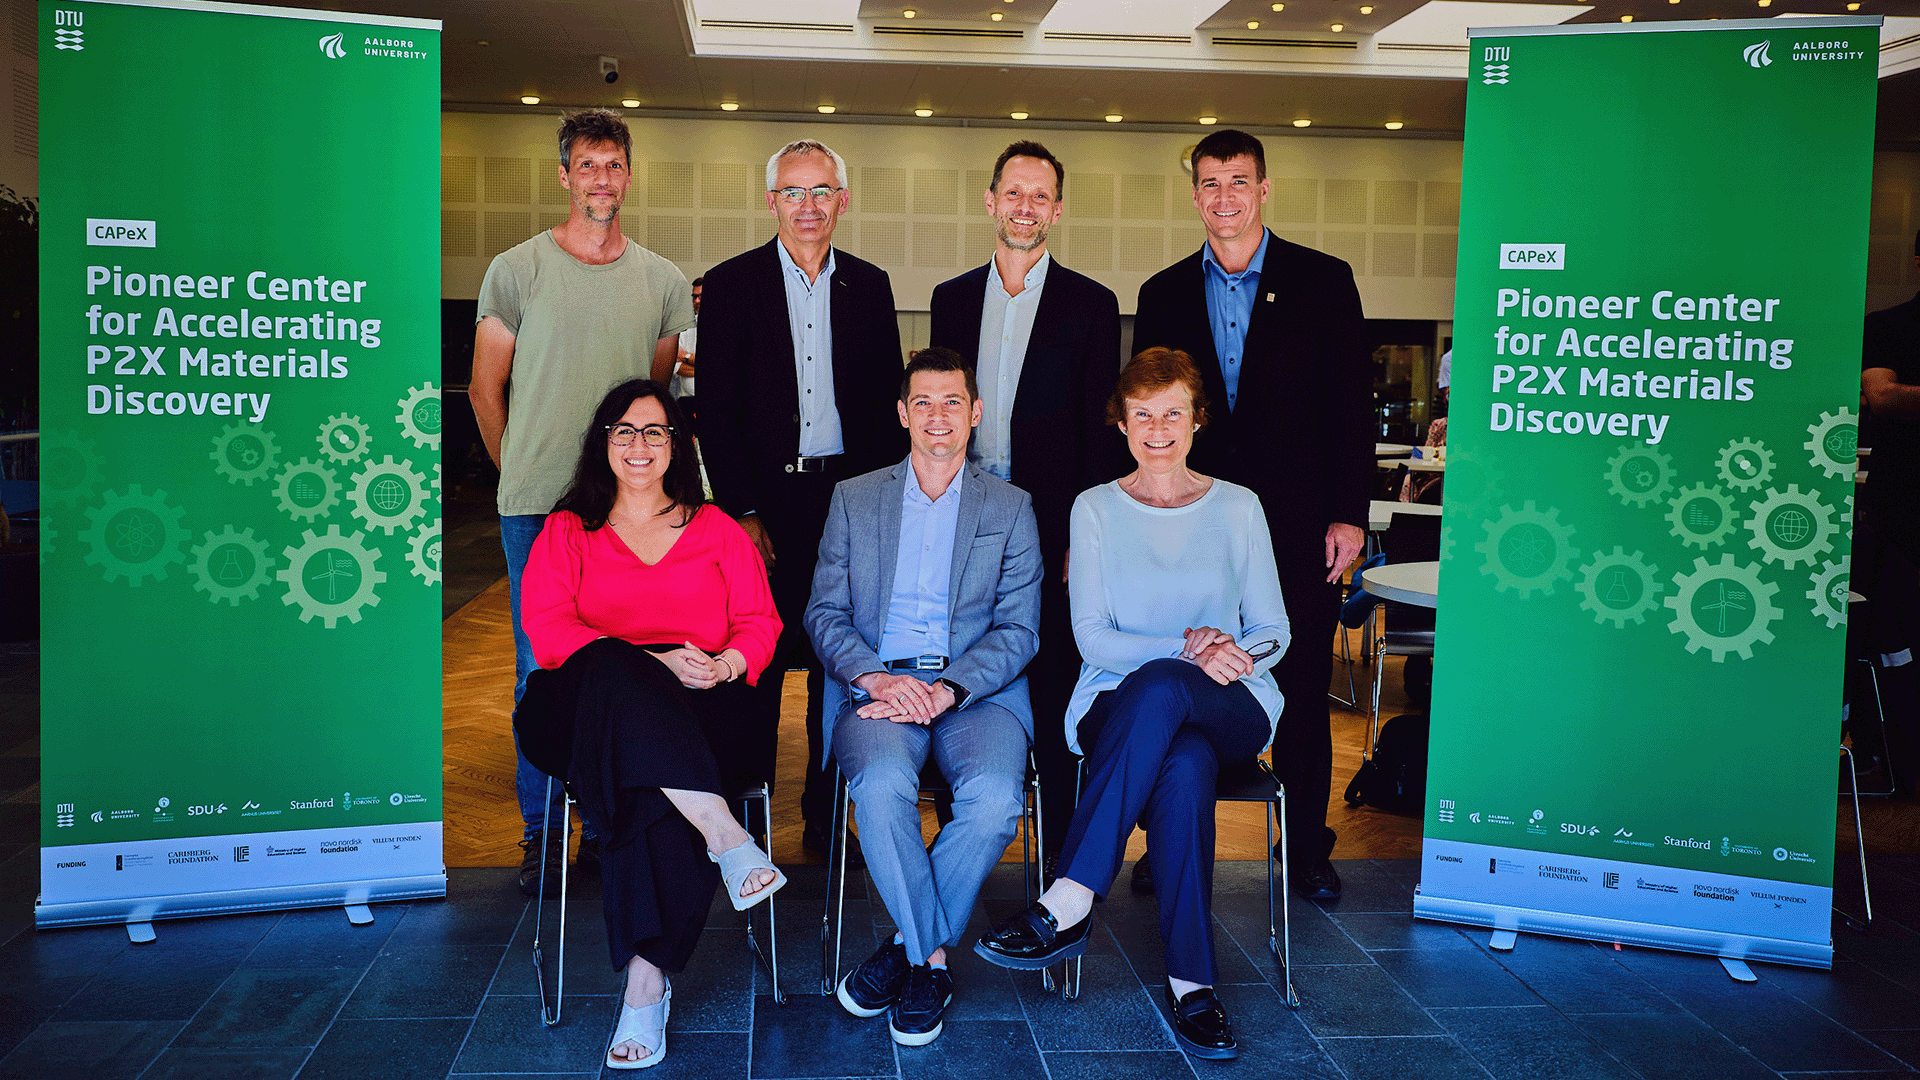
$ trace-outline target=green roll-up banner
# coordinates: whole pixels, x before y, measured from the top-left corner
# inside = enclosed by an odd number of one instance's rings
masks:
[[[1472,33],[1427,813],[1418,916],[1470,924],[1829,967],[1835,809],[1878,37],[1878,17],[1689,22],[1486,30]]]
[[[439,697],[439,23],[216,3],[107,1],[40,5],[42,553],[42,927],[443,894]]]

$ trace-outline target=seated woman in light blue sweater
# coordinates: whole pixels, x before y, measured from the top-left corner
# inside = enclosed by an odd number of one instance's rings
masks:
[[[1211,988],[1217,977],[1210,920],[1215,782],[1221,765],[1250,761],[1269,745],[1283,699],[1269,671],[1288,645],[1289,631],[1265,516],[1252,490],[1191,472],[1186,458],[1207,417],[1202,377],[1185,353],[1155,347],[1134,358],[1121,375],[1108,410],[1139,466],[1128,477],[1081,493],[1072,511],[1069,589],[1075,637],[1085,663],[1066,715],[1068,743],[1086,758],[1086,784],[1061,855],[1059,876],[1036,904],[983,937],[975,950],[992,962],[1015,968],[1041,968],[1085,951],[1092,904],[1114,881],[1135,821],[1145,826],[1167,952],[1168,995],[1181,1045],[1199,1057],[1236,1057],[1230,1022]]]

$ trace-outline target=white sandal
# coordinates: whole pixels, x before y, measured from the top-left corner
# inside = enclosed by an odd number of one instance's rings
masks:
[[[719,865],[730,901],[736,911],[745,910],[769,898],[787,883],[787,878],[751,838],[717,857],[709,850],[709,858]],[[740,890],[748,875],[757,870],[770,870],[774,875],[774,881],[758,891],[744,897],[740,895]]]
[[[665,1036],[672,991],[669,981],[659,1002],[639,1007],[626,1006],[622,999],[619,1018],[613,1033],[606,1059],[608,1069],[629,1070],[648,1068],[661,1062],[667,1053]],[[628,1041],[640,1047],[653,1047],[650,1056],[638,1059],[615,1058],[613,1049]]]

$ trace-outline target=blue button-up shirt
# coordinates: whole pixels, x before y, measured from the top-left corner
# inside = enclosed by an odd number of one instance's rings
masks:
[[[798,411],[801,423],[798,452],[803,457],[835,455],[844,452],[843,433],[836,403],[833,378],[830,292],[836,259],[831,247],[818,279],[810,280],[781,243],[774,244],[781,263],[798,386]]]
[[[922,490],[909,463],[902,495],[902,519],[892,591],[878,651],[881,658],[889,661],[927,655],[949,656],[949,611],[951,566],[965,469],[958,473],[938,500],[930,500]]]
[[[1210,244],[1202,244],[1202,258],[1209,319],[1220,368],[1227,390],[1227,409],[1234,409],[1242,366],[1244,345],[1248,326],[1259,287],[1260,268],[1264,262],[1271,234],[1263,230],[1261,241],[1246,269],[1238,273],[1227,273],[1216,259]]]
[[[1009,296],[996,266],[989,264],[983,304],[976,376],[983,408],[982,420],[974,435],[969,457],[994,476],[1011,482],[1011,418],[1026,353],[1051,260],[1050,253],[1043,252],[1041,259],[1026,273],[1021,293]]]

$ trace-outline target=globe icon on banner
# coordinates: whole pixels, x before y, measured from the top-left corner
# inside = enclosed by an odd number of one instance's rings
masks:
[[[1798,508],[1788,507],[1777,512],[1769,523],[1769,531],[1780,543],[1791,546],[1805,545],[1813,533],[1813,524],[1811,518],[1805,511]]]
[[[368,489],[368,499],[370,503],[388,515],[396,513],[406,507],[410,498],[406,485],[396,477],[384,476],[375,481]]]
[[[1858,431],[1854,427],[1835,428],[1828,434],[1824,442],[1825,448],[1829,456],[1836,460],[1842,460],[1854,457],[1857,451]]]

